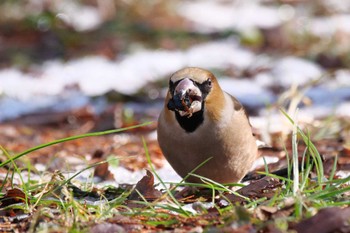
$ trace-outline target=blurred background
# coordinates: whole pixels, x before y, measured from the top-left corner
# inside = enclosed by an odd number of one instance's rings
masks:
[[[0,0],[0,144],[13,154],[42,143],[77,134],[123,127],[146,121],[156,121],[163,104],[169,76],[177,70],[187,66],[198,66],[212,71],[218,78],[223,89],[238,98],[247,108],[256,136],[276,149],[264,154],[266,163],[276,162],[285,155],[283,147],[291,145],[287,139],[292,125],[279,110],[283,107],[301,126],[305,126],[313,139],[331,139],[317,147],[323,153],[333,155],[339,150],[329,150],[330,146],[350,149],[350,0],[184,0],[14,0]],[[132,132],[74,141],[47,148],[21,158],[22,165],[26,168],[28,159],[41,171],[80,169],[88,163],[105,160],[110,156],[119,159],[114,170],[114,180],[121,183],[135,182],[144,175],[140,172],[136,175],[130,171],[141,171],[148,166],[141,137]],[[180,180],[165,161],[157,144],[155,131],[156,123],[146,129],[137,129],[144,133],[151,159],[160,174],[168,180]],[[93,172],[103,180],[111,176],[106,167],[99,167]],[[265,155],[276,155],[270,159]]]
[[[256,0],[252,1],[236,0],[163,0],[1,0],[0,7],[0,122],[12,122],[28,124],[55,124],[61,121],[80,128],[80,120],[94,119],[88,130],[101,130],[128,125],[145,120],[155,120],[162,106],[169,75],[182,67],[197,66],[211,70],[220,78],[220,83],[226,91],[236,96],[247,108],[254,126],[266,125],[267,116],[271,120],[280,107],[284,107],[292,114],[299,106],[301,118],[310,121],[330,115],[350,116],[350,0]],[[280,125],[274,123],[269,130],[280,129]]]
[[[309,217],[322,207],[348,204],[349,188],[346,184],[350,176],[350,0],[0,0],[0,185],[1,229],[13,229],[17,226],[25,232],[43,229],[52,232],[79,232],[97,223],[92,231],[132,231],[163,229],[170,232],[172,228],[183,227],[195,231],[239,231],[260,229],[265,232],[276,232],[307,225],[309,220],[296,224],[303,217]],[[280,192],[280,188],[289,190],[292,182],[278,183],[276,179],[267,179],[240,192],[254,201],[245,205],[249,210],[230,204],[239,202],[243,208],[243,200],[217,186],[218,198],[212,198],[214,189],[206,191],[194,191],[196,184],[173,194],[180,204],[170,195],[164,199],[153,189],[153,176],[145,175],[145,169],[149,169],[165,182],[178,182],[182,180],[165,160],[157,143],[156,120],[163,106],[170,74],[186,66],[196,66],[210,70],[217,76],[222,88],[239,99],[246,108],[256,137],[270,146],[260,150],[252,170],[265,172],[290,167],[292,155],[299,155],[301,166],[300,190],[295,195],[295,202],[288,193]],[[112,134],[85,138],[56,144],[35,151],[27,149],[56,140],[86,133],[130,126],[149,121],[153,122],[147,126]],[[292,143],[291,130],[293,125],[281,111],[285,110],[308,136],[304,141],[301,135]],[[329,208],[330,212],[324,212],[311,220],[321,221],[336,211],[349,215],[348,209]],[[140,179],[140,190],[128,194]],[[177,184],[166,190],[168,194],[180,188]],[[135,193],[140,193],[140,201],[132,202]],[[343,217],[333,221],[342,226]],[[320,178],[329,177],[321,187]],[[316,172],[310,169],[315,161]],[[188,218],[181,220],[185,210]],[[219,225],[217,230],[210,224]],[[163,185],[158,188],[164,193]]]

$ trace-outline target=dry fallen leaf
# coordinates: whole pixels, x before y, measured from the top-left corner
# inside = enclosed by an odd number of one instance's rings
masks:
[[[27,201],[29,201],[26,196],[26,194],[20,189],[18,188],[8,189],[4,197],[0,199],[1,204],[0,207],[1,208],[3,208],[13,204],[20,203],[24,203]]]
[[[297,224],[294,228],[298,233],[315,233],[315,232],[319,233],[340,232],[350,232],[350,227],[349,223],[350,215],[350,207],[342,209],[338,207],[331,207],[329,208],[321,209],[317,214],[310,218],[302,221]]]
[[[264,197],[269,193],[282,185],[279,180],[271,177],[265,177],[261,179],[256,181],[253,181],[248,185],[238,190],[237,192],[244,196],[251,197],[258,197],[256,198]]]
[[[98,164],[94,169],[94,177],[98,177],[102,180],[104,181],[109,180],[113,180],[113,176],[109,169],[109,163],[107,162],[103,162],[105,163]],[[106,155],[105,151],[101,149],[97,149],[92,155],[92,163],[102,162],[102,161],[106,159]]]
[[[109,180],[113,180],[113,175],[109,170],[109,165],[106,161],[105,163],[100,164],[95,167],[94,172],[94,176],[99,178],[104,181]]]
[[[131,200],[137,200],[141,199],[140,194],[147,200],[154,200],[162,196],[162,192],[154,188],[154,177],[152,173],[148,170],[146,170],[146,175],[136,184],[135,189],[130,195],[129,198]]]
[[[265,221],[271,218],[272,215],[278,211],[277,207],[267,206],[259,206],[256,210],[255,212],[258,219],[263,220],[261,221]]]

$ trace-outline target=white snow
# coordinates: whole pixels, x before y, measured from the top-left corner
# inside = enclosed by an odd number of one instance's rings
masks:
[[[219,80],[219,83],[223,90],[239,99],[243,104],[250,106],[260,107],[265,106],[272,103],[275,99],[273,94],[268,90],[264,88],[257,83],[252,80],[246,79],[240,79],[224,78]]]
[[[232,29],[241,30],[245,30],[248,28],[270,28],[275,27],[283,22],[281,18],[281,11],[278,10],[278,7],[266,6],[261,5],[258,1],[235,1],[227,2],[206,0],[204,1],[183,1],[179,6],[178,11],[177,9],[178,14],[182,16],[194,24],[193,30],[201,32],[215,32]],[[287,14],[291,15],[290,8],[287,12],[282,10],[283,17]]]
[[[101,16],[97,7],[90,6],[81,4],[79,4],[75,1],[66,0],[60,1],[55,1],[55,10],[57,13],[56,17],[63,21],[67,24],[72,26],[76,31],[87,31],[95,29],[103,23],[103,20]]]
[[[274,78],[274,82],[281,85],[285,87],[289,87],[292,85],[302,85],[314,80],[321,78],[323,72],[321,67],[315,63],[298,57],[289,56],[279,59],[274,65],[272,70],[272,74]]]
[[[348,36],[350,33],[350,15],[348,14],[338,14],[340,15],[335,15],[331,16],[314,18],[309,20],[309,24],[308,24],[310,32],[313,34],[318,36],[322,38],[326,38],[330,36],[334,36],[336,32],[342,32],[347,34]]]
[[[75,84],[78,84],[83,93],[90,96],[100,95],[105,93],[110,90],[115,90],[124,94],[134,94],[148,82],[157,80],[185,66],[197,66],[209,68],[225,68],[233,66],[239,69],[247,68],[253,61],[255,56],[247,50],[241,49],[233,40],[226,40],[206,43],[194,46],[186,51],[171,51],[161,50],[151,51],[147,50],[128,55],[120,60],[109,60],[103,57],[95,56],[85,57],[64,63],[60,61],[48,61],[39,67],[35,67],[35,73],[24,73],[13,68],[0,70],[0,77],[1,89],[4,94],[8,96],[23,99],[31,98],[34,95],[56,95],[63,91],[65,87]]]

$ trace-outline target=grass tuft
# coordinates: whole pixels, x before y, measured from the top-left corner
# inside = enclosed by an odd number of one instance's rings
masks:
[[[143,146],[151,172],[159,181],[159,187],[163,194],[160,198],[150,201],[137,190],[130,188],[119,188],[108,192],[109,187],[99,191],[99,194],[93,193],[94,183],[89,181],[81,183],[77,178],[80,174],[103,163],[113,163],[118,162],[118,157],[89,165],[67,178],[59,171],[53,172],[49,181],[39,181],[34,179],[29,174],[25,180],[22,171],[32,174],[32,165],[28,163],[28,167],[25,171],[17,166],[16,160],[36,150],[56,144],[85,137],[96,136],[124,131],[151,124],[147,123],[125,128],[101,132],[84,134],[61,139],[34,147],[14,156],[10,155],[4,148],[0,147],[1,151],[8,159],[0,165],[10,167],[4,179],[14,185],[15,174],[18,175],[25,198],[22,202],[7,206],[3,210],[23,211],[32,215],[32,223],[27,230],[34,232],[50,228],[55,231],[81,232],[96,224],[98,224],[116,216],[122,216],[147,229],[170,229],[179,227],[185,224],[196,224],[200,222],[205,229],[209,229],[213,226],[224,229],[228,226],[250,224],[254,225],[258,229],[265,229],[267,221],[260,219],[263,209],[268,207],[277,212],[293,210],[290,214],[278,218],[272,213],[268,223],[273,225],[278,229],[286,231],[290,222],[297,222],[315,214],[319,209],[332,206],[350,206],[348,199],[350,177],[339,179],[334,178],[337,167],[337,156],[335,159],[328,180],[325,175],[321,156],[312,140],[309,132],[305,133],[298,125],[297,114],[292,118],[285,112],[281,110],[293,127],[291,143],[293,152],[289,155],[285,146],[288,165],[288,177],[282,177],[272,174],[265,160],[265,171],[260,173],[278,180],[282,184],[275,187],[270,196],[260,196],[255,193],[245,196],[235,190],[245,186],[241,184],[221,184],[207,178],[195,174],[196,170],[208,162],[210,158],[199,165],[182,180],[177,183],[163,181],[156,171],[151,161],[146,140],[142,138]],[[196,194],[187,198],[179,199],[176,195],[181,188],[197,189]],[[190,183],[185,180],[190,176],[200,179],[203,183]],[[128,200],[131,192],[137,192],[139,200]],[[305,149],[300,150],[299,145],[304,143]],[[256,190],[262,194],[265,190]],[[89,196],[94,201],[87,201]],[[224,200],[225,206],[219,203]],[[200,203],[205,201],[209,206]],[[230,199],[229,195],[238,199]],[[3,181],[2,189],[6,186]],[[211,215],[215,217],[208,220]]]

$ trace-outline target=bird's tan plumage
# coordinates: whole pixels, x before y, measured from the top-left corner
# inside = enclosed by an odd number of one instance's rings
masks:
[[[181,116],[176,113],[177,109],[170,109],[168,104],[172,99],[175,93],[171,93],[170,88],[167,94],[164,107],[159,117],[158,124],[158,141],[165,157],[180,176],[184,177],[201,163],[209,158],[211,158],[208,162],[198,169],[194,173],[222,183],[238,182],[250,169],[257,155],[257,150],[256,141],[253,135],[250,124],[243,107],[235,98],[222,91],[214,75],[208,71],[198,68],[185,68],[173,74],[170,79],[171,85],[175,85],[185,79],[189,79],[193,82],[195,86],[200,86],[203,93],[209,90],[204,96],[202,107],[202,111],[185,116]],[[194,129],[188,130],[178,121],[188,121],[188,124],[199,124]],[[189,175],[187,181],[199,182],[199,179]],[[192,121],[191,118],[200,120]]]

